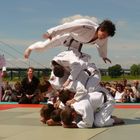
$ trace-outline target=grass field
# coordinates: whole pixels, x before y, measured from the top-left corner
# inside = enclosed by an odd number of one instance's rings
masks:
[[[131,80],[129,81],[134,80],[140,80],[140,76],[135,76],[127,75],[125,76],[118,77],[116,78],[112,78],[109,76],[102,76],[102,81],[120,81],[124,79]]]

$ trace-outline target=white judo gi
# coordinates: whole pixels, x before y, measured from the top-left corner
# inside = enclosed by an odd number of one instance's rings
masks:
[[[97,75],[88,78],[92,80],[91,81],[85,82],[85,79],[87,79],[87,75],[82,71],[77,79],[78,80],[73,81],[72,85],[73,89],[76,93],[74,97],[74,98],[77,102],[73,103],[76,104],[80,104],[81,100],[85,99],[89,99],[90,102],[93,110],[94,118],[94,125],[97,127],[112,126],[114,122],[114,121],[111,117],[112,113],[114,109],[115,100],[114,99],[107,89],[106,89],[100,85],[97,77],[99,76]],[[81,109],[83,106],[79,105]]]
[[[94,127],[93,126],[94,123],[94,126],[99,127],[112,126],[114,122],[114,119],[111,118],[112,113],[114,109],[114,103],[115,103],[112,97],[107,93],[105,93],[107,98],[105,102],[105,97],[102,92],[100,92],[94,91],[96,92],[89,93],[85,96],[79,101],[72,104],[71,105],[77,113],[81,115],[83,119],[76,123],[78,124],[76,125],[80,128]]]
[[[83,98],[83,99],[79,101],[74,103],[74,104],[71,105],[72,109],[73,107],[75,111],[82,116],[82,121],[81,119],[78,123],[77,121],[77,126],[80,128],[91,128],[93,126],[94,116],[93,109],[88,99],[87,98]]]
[[[27,56],[29,56],[31,51],[34,50],[43,50],[49,48],[51,48],[64,45],[72,49],[73,48],[75,48],[80,49],[78,48],[82,46],[82,44],[86,43],[95,44],[98,50],[100,57],[105,58],[107,57],[107,38],[103,39],[96,39],[95,41],[91,42],[90,42],[93,38],[95,34],[97,29],[99,26],[98,24],[90,20],[86,19],[80,19],[72,22],[63,24],[59,26],[57,26],[48,30],[47,32],[49,33],[52,38],[51,40],[49,39],[48,39],[45,41],[43,41],[37,42],[31,45],[26,49],[25,54]]]
[[[2,98],[2,72],[5,71],[6,71],[6,66],[5,68],[6,63],[5,60],[4,55],[0,55],[0,69],[2,69],[2,71],[0,71],[0,102]]]
[[[92,88],[96,89],[101,79],[100,73],[95,64],[91,63],[88,62],[90,57],[86,54],[83,54],[83,57],[79,58],[79,56],[72,50],[68,50],[70,51],[66,51],[62,52],[52,59],[60,65],[64,67],[65,71],[66,74],[61,78],[55,77],[55,79],[51,80],[51,77],[50,80],[51,83],[54,87],[59,88],[57,87],[62,87],[62,84],[66,81],[66,77],[71,80],[71,82],[66,89],[77,91],[75,97],[75,98],[77,101],[80,100],[85,92],[83,92],[83,88],[80,86],[82,85],[78,86],[78,81],[80,81],[85,87],[85,84],[88,89]],[[76,53],[79,54],[80,56],[80,53]],[[82,94],[82,95],[79,94],[83,93]],[[53,76],[53,71],[52,74]],[[69,76],[68,74],[69,72]]]
[[[100,92],[98,91],[88,93],[90,102],[93,108],[94,112],[94,126],[98,127],[111,126],[113,125],[114,121],[111,117],[112,115],[113,109],[114,111],[115,100],[113,98],[106,89],[103,88]],[[105,93],[102,93],[103,92]]]

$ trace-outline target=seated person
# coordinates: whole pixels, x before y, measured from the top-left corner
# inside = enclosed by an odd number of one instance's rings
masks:
[[[39,92],[39,98],[40,102],[50,102],[54,103],[56,99],[56,92],[53,88],[49,81],[44,81],[40,82],[39,86],[39,90],[40,94]]]
[[[11,101],[14,102],[18,102],[22,96],[23,92],[23,90],[20,82],[18,80],[14,85],[13,92],[11,96]]]
[[[27,71],[27,75],[21,82],[22,87],[23,91],[23,94],[20,100],[19,99],[19,104],[38,104],[39,102],[38,98],[38,94],[37,90],[38,92],[38,88],[39,82],[40,82],[38,78],[34,76],[34,69],[31,67],[29,67]]]
[[[11,101],[12,89],[12,88],[9,83],[8,81],[5,81],[3,88],[4,94],[2,98],[2,101],[8,102]]]

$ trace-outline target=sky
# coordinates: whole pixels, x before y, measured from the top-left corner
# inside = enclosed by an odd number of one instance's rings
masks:
[[[140,0],[101,0],[103,1],[95,0],[23,0],[0,0],[0,54],[4,54],[7,62],[7,67],[26,67],[30,66],[37,67],[50,67],[50,62],[55,55],[62,51],[67,49],[63,47],[52,48],[41,52],[32,51],[31,55],[29,60],[24,59],[23,53],[26,48],[33,43],[39,41],[43,41],[42,34],[46,32],[50,28],[58,25],[64,23],[62,22],[72,20],[78,18],[87,18],[96,19],[99,23],[106,19],[111,20],[116,26],[116,32],[115,37],[109,38],[108,45],[108,57],[112,62],[110,65],[109,63],[105,64],[99,56],[97,50],[95,46],[87,45],[83,47],[83,51],[91,55],[92,59],[91,61],[95,63],[99,68],[107,68],[116,64],[120,64],[124,68],[130,68],[131,65],[136,64],[140,64],[140,7]]]

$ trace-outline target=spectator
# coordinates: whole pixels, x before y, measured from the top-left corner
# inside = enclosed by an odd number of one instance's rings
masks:
[[[22,97],[23,91],[21,84],[18,80],[14,85],[13,91],[11,97],[11,101],[14,102],[19,102],[20,98]]]
[[[140,92],[139,81],[135,80],[134,82],[133,80],[133,84],[132,89],[136,97],[137,102],[140,102]]]
[[[44,80],[46,81],[43,80],[39,85],[39,89],[40,93],[39,94],[39,98],[41,102],[45,102],[49,101],[53,103],[55,102],[56,95],[55,94],[56,91],[53,89],[50,83],[51,82]]]
[[[40,81],[39,80],[39,79],[34,76],[34,69],[31,67],[29,67],[27,71],[27,76],[23,79],[21,83],[23,90],[23,94],[20,100],[19,101],[20,104],[37,104],[39,103],[38,96],[38,86]]]
[[[116,87],[115,97],[114,97],[116,102],[122,102],[122,96],[124,92],[124,90],[123,85],[118,83]]]
[[[8,102],[11,101],[12,90],[11,86],[10,86],[8,81],[5,81],[3,88],[4,92],[4,94],[2,98],[2,101]]]
[[[134,102],[133,103],[137,101],[137,98],[132,89],[133,88],[129,88],[127,92],[128,92],[130,98],[130,102]]]
[[[124,88],[124,92],[122,96],[122,101],[123,103],[127,103],[130,102],[130,98],[129,94],[128,90],[129,91],[130,88],[131,90],[131,87],[127,86]]]

